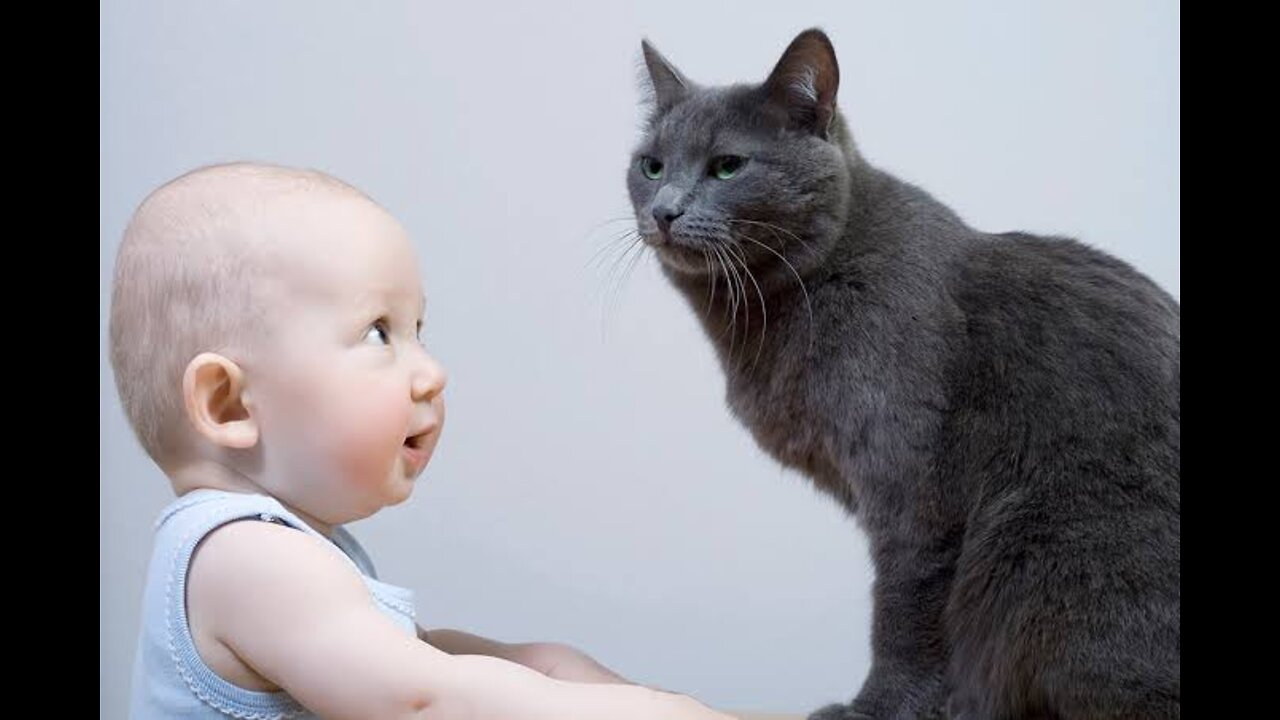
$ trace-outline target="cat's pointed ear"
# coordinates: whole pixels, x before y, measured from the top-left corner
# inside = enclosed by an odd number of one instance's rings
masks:
[[[646,40],[642,40],[641,46],[649,80],[648,86],[652,91],[652,101],[657,111],[664,112],[686,97],[690,93],[691,85],[676,68],[668,61]]]
[[[833,46],[825,33],[815,27],[801,32],[790,44],[764,84],[771,105],[785,113],[790,126],[811,131],[826,139],[836,108],[836,97],[839,81],[839,70]]]

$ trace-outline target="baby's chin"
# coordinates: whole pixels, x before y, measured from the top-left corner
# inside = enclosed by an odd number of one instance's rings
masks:
[[[408,478],[403,485],[403,491],[392,496],[385,502],[384,507],[393,507],[401,504],[408,500],[413,495],[413,489],[416,483],[414,478]]]

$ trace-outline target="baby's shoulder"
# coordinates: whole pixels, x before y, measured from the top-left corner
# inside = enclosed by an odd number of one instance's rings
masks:
[[[340,599],[367,602],[369,592],[356,568],[319,537],[279,524],[257,521],[242,521],[222,525],[204,537],[192,559],[188,572],[187,601],[192,625],[206,623],[216,637],[271,631],[272,627],[296,621],[299,616],[320,612]]]
[[[193,589],[199,577],[229,586],[249,586],[262,590],[286,581],[303,581],[308,585],[337,578],[348,578],[359,583],[359,572],[324,539],[283,524],[252,519],[222,524],[204,536],[195,548],[189,571]]]

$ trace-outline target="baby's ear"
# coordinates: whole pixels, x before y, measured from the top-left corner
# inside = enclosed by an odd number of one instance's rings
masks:
[[[251,415],[244,401],[244,374],[238,364],[219,354],[206,352],[198,355],[189,362],[183,375],[183,398],[188,418],[199,435],[217,446],[233,449],[246,449],[255,446],[260,435],[256,419]]]

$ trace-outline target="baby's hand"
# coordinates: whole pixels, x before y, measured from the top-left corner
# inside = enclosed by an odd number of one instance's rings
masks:
[[[536,642],[514,645],[512,660],[538,671],[552,678],[574,682],[599,683],[629,683],[629,681],[608,669],[583,652],[566,644],[546,642]]]

